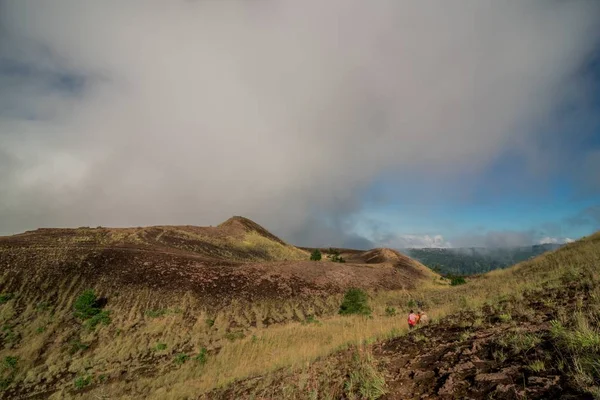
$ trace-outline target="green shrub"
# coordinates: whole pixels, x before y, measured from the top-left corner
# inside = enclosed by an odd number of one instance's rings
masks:
[[[206,324],[209,328],[214,326],[215,322],[215,320],[213,319],[208,318],[205,320]]]
[[[74,304],[74,312],[76,317],[81,319],[86,320],[100,313],[101,312],[100,308],[96,306],[97,299],[94,291],[90,289],[83,292],[76,300]]]
[[[346,292],[342,303],[339,310],[339,314],[345,315],[354,314],[366,315],[370,315],[372,311],[368,304],[368,297],[366,293],[362,290],[357,288],[351,288]]]
[[[3,304],[14,298],[14,295],[11,293],[2,293],[4,294],[0,294],[0,304]]]
[[[154,348],[155,351],[162,351],[168,348],[166,343],[157,343],[157,344]]]
[[[80,351],[87,350],[85,349],[89,348],[89,344],[82,343],[79,339],[73,339],[70,343],[69,353],[72,355]]]
[[[345,263],[345,261],[340,255],[339,251],[331,248],[329,250],[330,255],[328,257],[329,260],[333,262],[344,263]]]
[[[109,311],[103,311],[95,315],[89,319],[85,322],[86,327],[91,330],[95,329],[98,324],[109,325],[111,321],[111,319],[109,315]]]
[[[466,284],[466,281],[464,277],[460,276],[452,276],[450,279],[451,283],[450,281],[451,286],[456,286]]]
[[[3,361],[2,365],[4,369],[8,369],[12,370],[16,369],[16,368],[19,358],[15,356],[6,356]]]
[[[322,255],[319,249],[316,249],[311,253],[310,260],[315,261],[320,261],[322,257]]]
[[[40,334],[46,331],[44,330],[47,328],[43,327],[39,327],[36,329],[36,333],[39,334]]]
[[[204,347],[200,350],[199,354],[193,359],[196,361],[200,364],[203,365],[207,362],[208,356],[208,352],[206,348]]]
[[[78,390],[80,390],[91,384],[91,376],[88,375],[84,377],[79,377],[75,379],[74,384],[75,388]]]
[[[396,315],[397,313],[396,309],[393,307],[386,307],[385,311],[386,315],[387,316],[391,317]]]
[[[4,378],[0,378],[0,390],[5,390],[9,387],[12,382],[14,378],[12,375]]]
[[[175,356],[174,360],[175,364],[180,365],[181,365],[186,362],[189,358],[189,355],[183,353],[179,353]]]

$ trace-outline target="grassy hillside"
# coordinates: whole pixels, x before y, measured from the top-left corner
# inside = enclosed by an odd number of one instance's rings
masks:
[[[236,216],[216,228],[183,227],[43,229],[0,239],[0,362],[0,388],[5,398],[136,398],[181,398],[208,391],[238,379],[286,367],[299,365],[330,353],[340,346],[369,337],[382,337],[391,327],[383,305],[374,307],[374,319],[336,317],[342,295],[347,288],[355,286],[370,290],[375,295],[392,290],[411,291],[426,285],[443,285],[438,276],[417,262],[380,248],[366,255],[361,252],[346,263],[308,261],[308,252],[286,244],[251,221]],[[87,299],[89,295],[85,313],[75,308]],[[399,329],[403,322],[399,318],[395,323]]]
[[[600,233],[516,266],[472,278],[465,285],[449,286],[447,281],[404,255],[384,248],[366,252],[341,250],[346,263],[323,261],[227,261],[222,255],[233,250],[225,246],[211,258],[198,241],[163,241],[184,231],[213,235],[221,243],[251,234],[288,247],[245,223],[234,220],[223,227],[212,228],[138,228],[130,230],[110,230],[108,236],[119,233],[120,241],[98,240],[98,232],[44,231],[0,239],[0,301],[1,347],[0,388],[5,398],[237,399],[242,398],[312,399],[363,398],[441,398],[452,395],[473,398],[557,398],[564,394],[587,399],[599,393],[600,377],[597,360],[600,355]],[[361,286],[367,290],[371,315],[338,315],[345,288]],[[426,310],[433,323],[407,335],[406,314],[412,307]],[[167,229],[160,238],[147,233]],[[253,249],[246,257],[258,257]]]
[[[587,399],[600,398],[600,377],[598,360],[600,356],[600,233],[505,270],[494,271],[457,287],[427,287],[416,293],[388,292],[372,299],[377,306],[393,306],[403,314],[418,300],[433,318],[432,323],[405,336],[406,327],[392,328],[384,338],[367,338],[316,362],[249,380],[210,393],[204,398],[287,398],[292,399],[321,398],[325,399],[348,398],[445,398],[454,396],[460,398],[528,399],[569,398]]]

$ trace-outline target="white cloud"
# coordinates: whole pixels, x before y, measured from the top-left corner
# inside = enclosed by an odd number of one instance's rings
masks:
[[[6,233],[42,226],[141,225],[160,223],[214,224],[232,215],[246,215],[285,235],[305,225],[315,208],[327,211],[353,201],[359,189],[385,170],[456,173],[481,170],[505,150],[528,148],[536,137],[536,128],[563,98],[562,88],[596,42],[599,2],[504,2],[500,1],[424,2],[385,0],[374,3],[361,0],[248,2],[244,1],[209,2],[118,1],[91,2],[57,1],[49,2],[2,1],[0,59],[11,60],[25,67],[0,76],[0,107],[12,113],[0,115],[0,228]],[[69,74],[87,78],[76,95],[57,89],[55,80]],[[404,240],[416,243],[439,243],[435,237]]]
[[[382,243],[385,247],[398,248],[449,248],[453,246],[450,243],[444,239],[443,235],[419,235],[405,234],[403,235],[398,235],[391,237],[384,243]]]
[[[574,242],[574,239],[572,239],[567,237],[563,238],[553,237],[543,237],[545,238],[541,238],[538,242],[538,244],[562,244]]]

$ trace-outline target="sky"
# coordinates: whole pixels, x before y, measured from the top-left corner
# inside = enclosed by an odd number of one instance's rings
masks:
[[[348,247],[494,247],[568,242],[600,230],[600,1],[509,1],[475,0],[442,1],[358,0],[157,1],[0,0],[0,236],[43,227],[185,225],[215,225],[236,214],[249,217],[289,242],[297,245]]]

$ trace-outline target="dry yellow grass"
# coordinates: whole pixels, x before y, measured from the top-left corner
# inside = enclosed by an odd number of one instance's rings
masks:
[[[115,379],[99,384],[84,396],[171,399],[187,398],[246,377],[265,374],[280,368],[300,369],[313,361],[348,345],[374,341],[406,332],[406,313],[413,301],[421,302],[433,321],[462,309],[478,307],[510,296],[518,298],[524,291],[560,284],[564,276],[587,270],[595,271],[600,263],[600,234],[581,241],[506,270],[498,270],[473,279],[465,285],[454,287],[431,281],[414,291],[396,291],[371,293],[371,302],[374,312],[373,318],[332,315],[318,318],[318,323],[291,322],[266,327],[250,326],[250,321],[262,321],[266,315],[279,315],[282,322],[294,317],[305,318],[313,313],[315,304],[262,302],[252,304],[234,303],[228,309],[212,312],[184,293],[176,294],[168,304],[154,304],[151,291],[127,294],[103,293],[109,295],[113,322],[92,332],[85,332],[71,320],[70,308],[77,295],[85,288],[77,280],[65,281],[59,291],[62,296],[54,300],[54,312],[36,309],[34,305],[51,300],[32,293],[27,306],[19,315],[15,310],[16,300],[10,300],[0,308],[0,321],[4,326],[18,320],[27,322],[13,328],[23,338],[19,346],[0,350],[0,357],[19,356],[19,370],[16,381],[35,386],[43,379],[53,379],[66,371],[79,375],[90,374],[95,379],[101,375],[118,377],[121,370],[126,369],[132,380]],[[173,358],[178,352],[195,356],[203,346],[209,349],[208,362],[203,366],[191,359],[179,367],[174,365]],[[94,345],[88,351],[71,355],[67,349],[74,338]],[[331,313],[339,305],[340,296],[316,301],[321,311]],[[69,391],[74,387],[70,381],[63,383],[63,391],[55,393],[54,398],[85,397]],[[228,340],[228,335],[238,330],[243,332],[244,338]],[[386,315],[386,307],[395,307],[399,314],[391,317]],[[144,364],[142,358],[155,353],[151,366]],[[157,352],[153,350],[158,343],[165,343],[168,349]],[[150,317],[144,313],[157,310],[158,317]],[[250,238],[251,245],[256,245],[256,238]],[[206,324],[208,319],[215,321],[213,325]],[[44,332],[36,332],[43,325]]]

